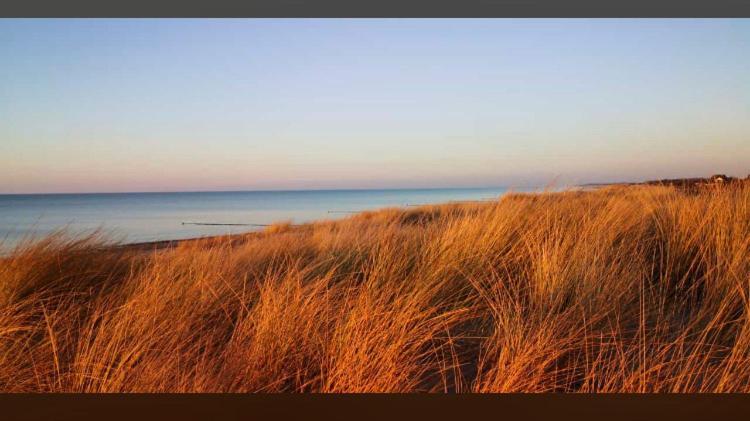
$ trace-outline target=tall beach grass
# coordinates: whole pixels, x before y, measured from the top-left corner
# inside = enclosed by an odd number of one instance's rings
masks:
[[[293,226],[282,222],[259,234],[186,242],[160,250],[115,246],[99,235],[76,239],[62,233],[22,245],[0,260],[0,391],[15,392],[750,392],[750,185],[740,185],[689,192],[659,186],[636,186],[537,194],[507,194],[495,202],[452,204],[365,212],[340,221]]]

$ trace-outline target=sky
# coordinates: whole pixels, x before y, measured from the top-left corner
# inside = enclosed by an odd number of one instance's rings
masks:
[[[750,171],[750,19],[448,19],[144,19],[52,19],[40,20],[0,19],[0,193],[467,187],[520,187],[728,174],[745,177]]]

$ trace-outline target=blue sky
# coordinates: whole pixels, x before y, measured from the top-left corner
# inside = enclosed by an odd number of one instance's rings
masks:
[[[423,19],[71,20],[4,20],[0,27],[0,193],[345,188],[505,186],[648,179],[658,177],[705,176],[717,172],[745,176],[750,170],[750,20],[500,19]]]

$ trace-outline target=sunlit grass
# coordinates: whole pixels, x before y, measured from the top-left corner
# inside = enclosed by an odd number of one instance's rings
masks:
[[[258,234],[185,242],[173,248],[149,251],[142,248],[113,247],[100,234],[76,239],[61,233],[21,246],[0,261],[0,390],[8,392],[232,391],[238,392],[748,392],[750,384],[750,187],[740,185],[688,193],[665,187],[615,187],[595,191],[506,195],[496,202],[457,204],[361,213],[344,220],[296,226],[281,222]]]

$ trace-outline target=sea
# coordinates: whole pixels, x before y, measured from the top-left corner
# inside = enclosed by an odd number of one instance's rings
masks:
[[[46,194],[12,194],[0,195],[0,250],[11,250],[22,242],[40,238],[62,229],[71,236],[85,235],[98,230],[120,243],[133,243],[194,238],[245,232],[263,229],[262,225],[283,221],[298,223],[347,217],[356,212],[389,207],[404,207],[458,201],[495,199],[506,192],[506,188],[455,188],[447,189],[330,190],[136,193]]]

